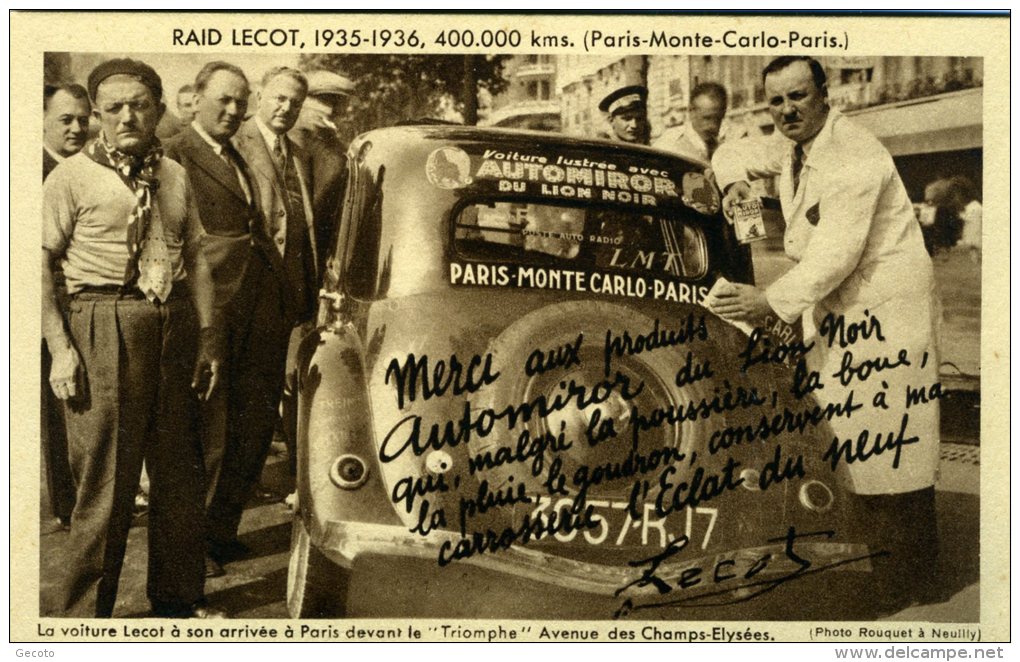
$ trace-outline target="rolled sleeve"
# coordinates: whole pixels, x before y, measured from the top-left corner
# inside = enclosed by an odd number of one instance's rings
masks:
[[[62,255],[66,249],[73,233],[76,217],[76,203],[71,181],[66,175],[68,169],[57,167],[45,181],[43,185],[42,228],[42,247],[54,255]]]
[[[782,172],[784,160],[788,155],[791,143],[787,140],[781,140],[771,136],[762,136],[724,142],[718,147],[712,159],[712,168],[720,189],[724,191],[729,185],[739,181],[750,181],[778,175]]]

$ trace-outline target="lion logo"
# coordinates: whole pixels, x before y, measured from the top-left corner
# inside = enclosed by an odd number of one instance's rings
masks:
[[[426,174],[430,183],[440,188],[447,189],[458,189],[469,185],[473,180],[470,174],[471,163],[468,154],[458,147],[443,147],[435,150],[429,155],[426,164]]]

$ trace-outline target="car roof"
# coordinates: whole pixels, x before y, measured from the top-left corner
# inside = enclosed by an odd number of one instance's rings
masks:
[[[521,147],[535,149],[537,140],[543,150],[552,147],[564,147],[582,150],[590,150],[609,156],[623,155],[629,153],[639,153],[645,156],[663,157],[681,161],[699,170],[704,168],[704,164],[675,153],[647,146],[593,138],[574,136],[555,132],[448,124],[423,123],[419,124],[404,124],[372,130],[356,137],[355,144],[364,140],[412,140],[416,139],[477,142],[488,141],[500,144],[510,144],[519,143]]]

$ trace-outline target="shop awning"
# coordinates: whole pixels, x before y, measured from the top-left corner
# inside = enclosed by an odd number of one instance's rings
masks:
[[[893,103],[846,113],[880,139],[893,156],[899,156],[979,148],[982,146],[982,128],[983,88],[972,88],[945,94]]]

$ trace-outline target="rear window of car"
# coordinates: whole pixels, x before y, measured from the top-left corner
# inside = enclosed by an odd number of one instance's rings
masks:
[[[459,207],[454,220],[454,248],[458,256],[470,260],[527,265],[569,266],[587,270],[637,272],[694,279],[704,276],[708,268],[706,242],[700,228],[669,212],[648,213],[648,209],[634,210],[543,201],[503,200],[472,200]]]

